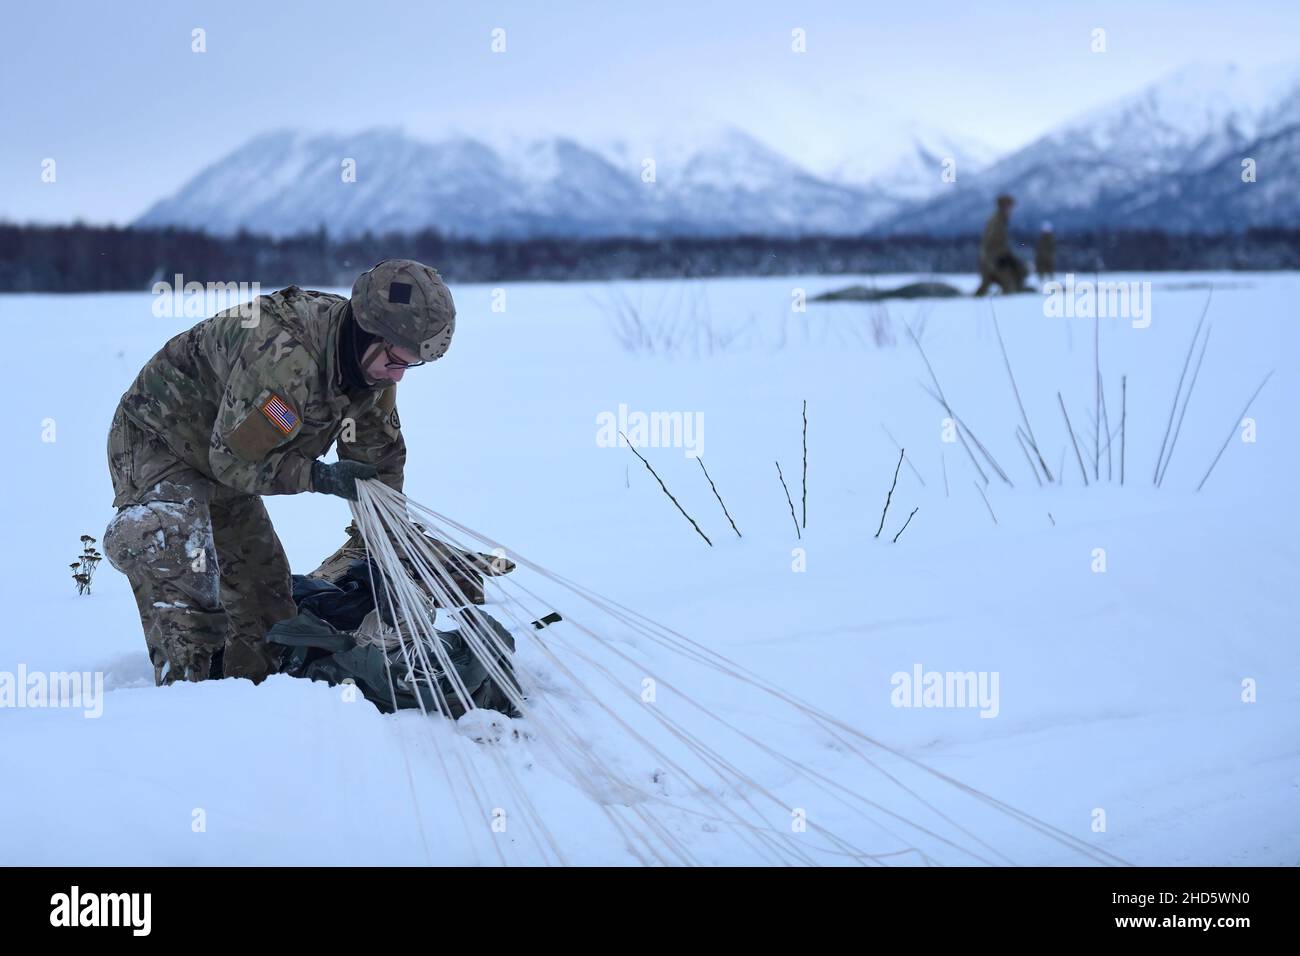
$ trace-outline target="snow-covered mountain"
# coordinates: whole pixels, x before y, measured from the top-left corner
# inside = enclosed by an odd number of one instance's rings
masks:
[[[946,233],[974,231],[986,219],[996,194],[1007,191],[1017,198],[1016,218],[1031,225],[1044,217],[1067,229],[1148,225],[1176,228],[1173,224],[1129,215],[1139,210],[1165,209],[1178,220],[1198,228],[1222,229],[1266,222],[1295,222],[1296,200],[1248,215],[1244,208],[1259,202],[1261,189],[1252,193],[1240,182],[1240,159],[1250,155],[1252,143],[1268,141],[1300,120],[1300,62],[1249,70],[1232,65],[1193,65],[1180,70],[1140,92],[1083,115],[990,166],[984,173],[962,179],[927,203],[906,209],[881,225],[888,231]],[[1231,175],[1215,188],[1220,200],[1189,216],[1154,201],[1198,194],[1208,185],[1204,171],[1214,168]],[[1273,165],[1271,175],[1290,184],[1290,195],[1295,196],[1295,170],[1281,163]]]
[[[662,132],[608,139],[594,146],[613,167],[637,181],[639,210],[646,231],[661,233],[754,233],[783,234],[860,232],[898,207],[895,201],[872,187],[837,183],[816,175],[786,155],[736,127],[690,122]],[[651,160],[653,164],[654,183],[643,182]]]
[[[386,128],[352,135],[311,135],[285,130],[261,135],[201,172],[175,195],[157,203],[136,222],[146,226],[177,225],[228,235],[243,229],[282,237],[323,227],[335,237],[431,228],[460,236],[727,234],[754,232],[799,234],[858,232],[897,207],[897,202],[869,191],[825,181],[737,128],[719,127],[680,133],[672,140],[614,141],[595,148],[565,137],[496,141],[461,135],[427,143]],[[355,160],[355,181],[344,180],[344,162]]]
[[[686,121],[667,132],[584,142],[565,136],[508,136],[461,132],[424,142],[392,128],[321,136],[286,130],[261,135],[208,167],[173,196],[156,203],[136,224],[184,226],[229,236],[242,229],[283,237],[324,228],[334,237],[429,229],[466,237],[856,234],[861,232],[950,234],[978,231],[1000,191],[1017,196],[1016,222],[1028,230],[1048,218],[1061,230],[1136,227],[1215,231],[1300,221],[1300,193],[1290,147],[1300,123],[1300,62],[1247,70],[1232,65],[1191,65],[1137,93],[1085,114],[996,162],[991,148],[965,137],[949,135],[870,103],[843,97],[822,108],[781,110],[789,118],[760,137],[726,124]],[[1242,183],[1239,164],[1248,156],[1259,163],[1258,183]],[[956,162],[957,182],[943,183],[941,172],[948,159]],[[356,181],[344,181],[343,163],[355,160]]]
[[[842,185],[864,189],[891,198],[897,205],[931,197],[944,187],[941,175],[946,161],[953,160],[960,175],[974,174],[984,169],[1000,155],[997,150],[976,138],[933,127],[883,100],[840,89],[819,89],[813,97],[790,91],[766,94],[781,121],[765,129],[769,143],[821,178]]]
[[[1226,228],[1237,230],[1276,225],[1294,225],[1300,221],[1300,199],[1294,169],[1295,158],[1300,155],[1300,122],[1268,134],[1241,149],[1230,151],[1204,168],[1153,182],[1141,191],[1132,191],[1115,202],[1115,215],[1135,228],[1158,228],[1174,232],[1203,232]],[[1242,177],[1245,158],[1255,163],[1255,181],[1246,183]]]

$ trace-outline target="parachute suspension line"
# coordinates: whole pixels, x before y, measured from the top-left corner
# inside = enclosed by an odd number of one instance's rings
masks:
[[[708,767],[716,773],[725,785],[739,786],[743,802],[757,815],[757,809],[744,793],[742,788],[746,786],[762,794],[784,809],[784,804],[750,777],[739,771],[721,756],[688,733],[684,733],[680,727],[657,712],[652,715],[675,736],[691,749]],[[846,855],[862,861],[883,863],[886,858],[897,856],[901,853],[913,852],[919,855],[924,862],[932,862],[930,858],[918,848],[909,846],[895,834],[869,817],[865,817],[875,826],[879,828],[893,839],[903,844],[907,848],[897,853],[881,854],[879,860],[858,848],[853,847],[844,840],[822,827],[809,823],[810,827],[843,849],[838,853],[828,850],[836,855]],[[666,758],[651,744],[629,727],[594,694],[588,688],[583,688],[614,720],[635,737],[652,753],[667,762],[700,788],[702,793],[716,800],[708,789],[703,787],[687,772]],[[734,809],[718,801],[718,808],[733,820],[727,822],[759,831],[764,838],[775,836],[786,842],[791,842],[791,833],[777,832],[765,825],[756,827],[748,821],[739,818]],[[792,769],[801,772],[802,768],[782,755],[765,747],[754,738],[712,714],[691,700],[692,705],[708,716],[718,721],[750,742],[758,745]],[[779,855],[783,851],[793,854],[796,862],[805,863],[816,862],[807,856],[802,847],[788,846],[772,846]],[[627,695],[627,688],[617,681],[609,671],[587,656],[577,652],[585,660],[594,666],[610,679],[618,691]],[[544,644],[538,644],[542,653],[550,658],[555,665],[582,686],[575,676]],[[415,504],[401,499],[388,489],[381,488],[377,490],[379,496],[388,495],[405,513],[405,506]],[[934,838],[953,846],[961,852],[969,852],[921,826],[921,830]],[[598,635],[579,624],[578,628],[602,645],[607,644]],[[915,826],[912,822],[885,809],[877,806],[877,808]],[[699,815],[698,812],[673,805],[676,809]],[[455,584],[444,576],[443,587]],[[424,545],[431,548],[427,538],[421,535]],[[982,862],[988,862],[977,854],[970,854]],[[646,794],[650,799],[659,800],[656,794]],[[618,655],[631,662],[631,659],[613,649]],[[440,570],[434,561],[431,568],[436,572]],[[465,603],[462,596],[452,604]],[[864,799],[850,791],[846,791],[859,800]],[[837,794],[831,794],[839,802],[844,802]],[[530,631],[525,627],[524,633],[531,635]],[[728,779],[728,772],[729,771],[734,779]],[[525,588],[521,588],[527,593],[532,594]],[[822,778],[832,785],[835,783]],[[853,809],[861,815],[861,810]],[[521,712],[526,708],[520,706]],[[489,640],[493,637],[487,634]],[[436,587],[431,590],[440,590]]]
[[[787,703],[814,720],[825,730],[843,742],[830,728],[831,726],[860,739],[973,797],[984,804],[1056,842],[1098,862],[1114,865],[1130,865],[1126,860],[1096,847],[1048,823],[922,763],[914,758],[892,748],[771,684],[759,675],[705,646],[585,587],[533,563],[516,552],[512,552],[513,560],[564,587],[623,623],[642,636],[692,659],[708,664]],[[449,518],[406,499],[412,510],[431,521],[455,529],[491,548],[504,549],[500,543]],[[866,755],[850,745],[850,750],[870,766],[883,773]]]
[[[479,857],[477,843],[465,812],[459,787],[451,787],[457,807],[458,815],[465,829],[469,846],[477,862]],[[452,780],[437,734],[433,734],[435,755],[442,771],[442,780]],[[477,798],[475,779],[470,768],[466,766],[464,758],[457,750],[456,755],[460,763],[463,776],[473,795]],[[396,701],[396,692],[389,658],[385,652],[383,658],[390,699]],[[407,767],[408,779],[414,792],[414,781],[411,775],[409,755],[406,746],[401,746],[403,757]],[[494,841],[494,847],[500,864],[507,864],[500,848]],[[422,697],[417,694],[420,711],[427,719],[428,713]],[[371,567],[370,578],[372,594],[379,595]],[[423,836],[424,828],[417,801],[417,822]],[[360,519],[354,506],[353,512],[360,528]],[[442,710],[435,698],[435,704],[441,714]],[[480,808],[483,804],[481,799],[476,802]]]
[[[525,633],[531,637],[545,656],[580,687],[622,727],[647,749],[653,755],[676,769],[700,788],[701,792],[717,803],[718,809],[731,818],[729,824],[758,832],[765,838],[770,839],[774,832],[769,826],[756,826],[739,816],[733,808],[717,800],[708,789],[695,780],[685,769],[680,767],[659,751],[647,740],[626,724],[618,715],[603,704],[598,695],[591,692],[544,643],[538,642],[536,637],[531,634],[531,629],[523,628]],[[762,790],[761,786],[745,776],[725,762],[720,756],[706,752],[701,743],[697,739],[685,736],[675,727],[669,725],[669,730],[700,756],[703,762],[717,773],[723,785],[734,786],[736,781],[727,777],[718,767],[720,761],[737,778],[758,790]],[[425,580],[444,603],[449,603],[453,606],[468,603],[459,587],[438,566],[436,562],[428,562],[432,570],[444,579],[440,581]],[[777,833],[775,835],[792,844],[785,850],[793,854],[797,862],[808,864],[816,862],[804,852],[802,847],[795,846],[791,834]],[[648,794],[635,787],[620,781],[614,781],[621,785],[621,789],[633,791],[641,798],[664,802],[654,794]],[[474,647],[475,652],[490,669],[492,654],[482,652],[481,647]],[[631,693],[606,670],[604,672],[619,691],[627,694]],[[457,592],[456,598],[450,602],[444,600],[445,592],[449,587]],[[475,616],[472,612],[463,618],[471,631],[476,630],[473,626]],[[432,549],[432,544],[421,534],[419,542],[425,550]],[[850,848],[848,855],[859,857],[867,856],[863,851]],[[742,792],[742,799],[753,811],[758,811]],[[484,633],[479,636],[492,640],[494,636],[490,633]],[[597,771],[608,776],[608,771],[598,766]],[[521,712],[526,711],[526,706],[516,702]],[[422,562],[416,562],[418,571],[424,572],[425,568],[419,566]],[[513,617],[513,610],[507,606],[505,610]],[[654,714],[656,718],[665,723],[659,714]],[[680,811],[686,809],[669,804]],[[516,618],[516,623],[523,627],[523,623]],[[842,846],[848,846],[842,841],[838,841]],[[778,855],[776,862],[783,862]],[[743,831],[737,831],[739,835],[743,835]],[[779,854],[781,848],[776,848]],[[599,664],[592,663],[599,668]]]
[[[411,537],[408,543],[412,545],[408,555],[415,570],[425,584],[438,600],[462,626],[462,633],[475,656],[521,712],[525,712],[528,705],[514,687],[512,679],[500,666],[497,658],[511,653],[496,634],[484,626],[476,613],[461,610],[460,605],[469,604],[468,600],[433,556],[427,553],[430,543],[423,535]],[[563,762],[566,751],[590,760],[590,755],[583,749],[565,745],[566,741],[553,741]],[[575,768],[570,758],[567,769],[580,780],[601,769],[595,764],[585,769]],[[475,706],[468,693],[458,688],[458,692],[470,710]],[[458,595],[454,599],[447,591],[454,586]],[[440,575],[441,581],[431,579],[430,571]],[[404,532],[406,528],[399,522],[397,529]],[[545,728],[548,723],[542,722],[539,727]],[[570,739],[577,738],[570,730]],[[495,644],[489,651],[487,644]]]
[[[408,557],[415,559],[407,564],[406,570],[414,569],[437,599],[462,626],[462,632],[476,657],[521,713],[527,713],[528,703],[515,691],[512,678],[501,669],[496,659],[509,653],[497,635],[485,627],[475,612],[461,610],[459,606],[470,603],[431,552],[432,544],[424,535],[413,533],[403,510],[396,521],[384,523],[386,529],[403,541]],[[566,726],[568,740],[550,741],[553,749],[576,782],[607,773],[585,748],[572,742],[578,740],[577,734]],[[375,550],[381,561],[392,556],[389,552],[389,542],[382,537],[377,541]],[[471,710],[474,704],[463,686],[457,688],[457,693]],[[568,754],[578,756],[588,763],[587,767],[577,767]],[[538,724],[539,736],[544,736],[549,723],[541,720]],[[406,577],[404,570],[392,576],[400,580]],[[437,573],[443,580],[439,581],[430,577],[430,571]],[[458,593],[455,599],[447,592],[452,586]],[[641,835],[641,839],[653,848],[653,843]],[[686,855],[681,862],[696,862]],[[541,825],[540,817],[534,814],[537,824]],[[486,644],[496,645],[490,652]],[[632,790],[619,781],[621,788]],[[627,838],[620,824],[619,831]],[[391,567],[401,567],[393,561]]]
[[[762,743],[738,728],[713,714],[691,699],[689,695],[683,695],[684,699],[694,707],[698,709],[708,717],[722,724],[773,756],[780,760],[792,769],[794,769],[802,775],[807,776],[809,775],[801,766],[775,751],[772,750]],[[705,747],[697,738],[689,737],[682,737],[681,731],[675,726],[669,726],[674,723],[667,719],[656,711],[651,714],[656,720],[668,728],[670,732],[682,739],[686,744],[694,749],[704,762],[717,772],[722,779],[724,783],[731,783],[717,768],[715,760],[722,760],[722,758],[712,755],[708,752],[710,748]],[[988,863],[992,862],[983,857],[955,844],[938,834],[909,820],[870,801],[851,791],[846,791],[852,796],[859,800],[868,804],[916,828],[930,836],[953,847],[959,851],[971,856],[979,862]],[[608,645],[599,635],[587,628],[570,616],[566,619],[581,631],[594,639],[608,650],[631,663],[633,661],[616,648]],[[881,829],[892,838],[904,844],[908,851],[915,852],[928,862],[929,858],[918,848],[912,846],[908,846],[899,836],[864,814],[860,810],[855,808],[855,811],[864,817],[875,826]],[[603,670],[606,676],[610,677],[611,681],[619,692],[625,694],[630,693],[627,688],[610,675],[607,669],[600,668],[600,665],[596,663],[589,658],[574,649],[575,654],[583,656],[584,659],[598,668]],[[784,804],[768,793],[759,784],[742,774],[740,776],[742,781],[756,790],[763,793],[772,799],[785,809]],[[849,847],[844,841],[833,834],[816,825],[810,821],[808,824],[809,827],[817,830],[841,846]],[[550,649],[543,644],[539,644],[540,649],[545,655],[549,656],[558,667],[567,672],[569,671],[560,660],[556,659]],[[617,722],[622,723],[618,716],[608,709],[596,695],[591,694],[596,703],[608,712]],[[870,858],[871,855],[860,850],[850,849],[846,855],[862,858]],[[795,851],[796,855],[801,858],[800,862],[810,862],[804,855],[801,848]],[[514,586],[535,598],[538,597],[526,588],[516,583]],[[844,789],[834,782],[817,775],[824,782],[840,789]],[[721,808],[723,812],[734,816],[734,811],[729,807],[724,804]],[[641,737],[641,742],[645,744],[652,752],[656,752],[653,747]],[[787,840],[791,840],[790,834],[782,833],[778,835]],[[415,508],[421,507],[407,500],[404,503]],[[660,680],[665,686],[675,689],[669,682]],[[750,808],[756,810],[746,797],[745,801]],[[762,827],[761,829],[768,833],[772,832],[768,827]],[[686,776],[698,785],[698,782],[693,780],[690,775],[682,771]],[[635,731],[633,731],[624,724],[623,726],[635,735]],[[842,798],[836,797],[837,801],[843,803]],[[898,854],[890,853],[885,856],[893,856]],[[531,630],[525,630],[525,633],[531,634]],[[658,799],[653,795],[648,795],[653,799]],[[746,822],[741,825],[752,826]],[[435,519],[435,523],[441,523]],[[631,624],[635,629],[635,623]],[[687,809],[686,812],[694,812]],[[686,809],[678,807],[676,809]],[[389,494],[395,494],[390,491]],[[575,682],[578,679],[574,677]],[[383,490],[379,493],[383,494]]]
[[[446,558],[441,540],[458,545],[453,530],[495,550],[505,551],[501,544],[374,481],[359,483],[360,499],[353,509],[365,543],[381,569],[389,604],[408,622],[409,635],[398,635],[411,680],[425,679],[440,715],[451,716],[428,654],[430,648],[467,712],[475,707],[432,624],[434,612],[408,570],[460,626],[460,634],[478,662],[519,712],[524,715],[575,782],[593,796],[635,860],[647,862],[634,843],[638,839],[658,862],[667,863],[656,842],[682,862],[699,862],[646,805],[658,805],[723,824],[763,857],[781,862],[815,863],[807,849],[882,865],[913,852],[928,865],[937,861],[846,800],[846,796],[982,863],[987,858],[803,765],[711,711],[672,684],[650,675],[692,707],[806,780],[905,847],[896,851],[868,853],[809,820],[806,827],[839,848],[796,846],[791,834],[766,824],[747,791],[788,809],[782,800],[658,708],[646,708],[650,716],[720,780],[761,821],[755,825],[629,725],[569,668],[526,622],[531,618],[524,601],[505,592],[512,587],[538,602],[542,599],[519,582],[492,579],[504,598],[500,609],[545,658],[653,757],[678,772],[722,813],[720,817],[679,805],[622,778],[597,757],[545,694],[539,697],[546,719],[526,696],[503,665],[512,652],[465,595],[446,565],[466,567],[465,558]],[[514,561],[557,584],[652,643],[775,697],[799,713],[910,797],[1002,861],[1013,862],[875,762],[840,733],[850,735],[940,780],[1043,836],[1102,863],[1125,861],[903,754],[810,705],[721,654],[511,552]],[[493,746],[489,748],[510,785],[561,863],[564,857],[526,794]],[[639,698],[603,664],[560,638],[551,641],[607,679],[623,697]],[[606,652],[643,670],[645,666],[566,613],[564,619]],[[608,804],[609,794],[592,789],[595,782],[604,782],[640,823],[621,818]],[[412,524],[417,517],[438,530],[438,542]]]
[[[369,552],[375,555],[381,571],[381,581],[388,608],[392,608],[395,634],[415,696],[422,712],[428,713],[418,686],[422,678],[429,690],[438,714],[452,720],[451,708],[437,680],[439,672],[447,677],[460,700],[472,706],[469,695],[434,626],[434,612],[413,582],[403,570],[388,532],[401,533],[410,522],[404,520],[385,525],[383,513],[377,509],[369,509],[359,502],[353,511]],[[554,857],[563,863],[565,858],[511,771],[505,767],[497,748],[489,747],[488,751],[498,767],[502,779],[539,829],[526,828],[544,861],[550,858],[538,837],[538,830],[547,839]],[[484,782],[475,769],[468,765],[460,748],[455,749],[489,833],[495,833]],[[501,853],[500,840],[492,839],[497,852]],[[431,649],[437,659],[436,666],[429,656]],[[453,779],[447,776],[448,783],[456,790]]]
[[[423,635],[415,633],[402,634],[400,624],[402,620],[413,623],[413,630],[420,631],[424,623],[419,615],[409,615],[405,611],[397,622],[392,644],[400,649],[406,672],[403,676],[415,689],[415,696],[421,712],[427,717],[429,712],[418,686],[422,676],[430,691],[436,714],[451,720],[451,709],[439,685],[431,676],[433,670],[421,641],[426,639],[431,627],[423,627]],[[487,788],[480,773],[458,746],[452,749],[475,806],[482,818],[483,832],[491,833],[492,822],[488,808],[490,804],[486,796]],[[423,599],[412,602],[402,586],[409,583],[404,575],[382,576],[380,582],[389,607],[416,608],[423,609]],[[374,533],[372,515],[354,506],[354,515],[365,538],[378,546],[388,540],[382,533]],[[471,847],[477,857],[477,844],[461,801],[460,786],[451,785],[458,812],[469,836]],[[448,772],[439,733],[434,733],[433,740],[443,779],[450,782],[458,779]],[[384,657],[390,693],[396,700],[396,692],[387,654]],[[492,839],[492,845],[498,859],[503,865],[507,864],[499,839]],[[381,592],[375,585],[371,570],[372,591],[378,596]],[[437,650],[442,650],[441,643],[435,640]]]

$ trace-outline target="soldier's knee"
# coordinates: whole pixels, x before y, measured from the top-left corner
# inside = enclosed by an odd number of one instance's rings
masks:
[[[154,502],[124,506],[110,523],[103,536],[104,551],[112,565],[133,580],[144,579],[171,586],[193,599],[201,609],[219,608],[219,572],[209,519],[203,506],[196,502]]]

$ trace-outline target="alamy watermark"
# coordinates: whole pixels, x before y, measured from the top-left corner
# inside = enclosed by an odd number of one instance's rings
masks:
[[[911,672],[897,671],[891,677],[891,705],[897,708],[979,709],[981,718],[995,718],[1000,712],[999,684],[1000,676],[998,671],[987,672],[983,671],[951,672],[925,671],[920,663],[915,663]]]
[[[1043,284],[1042,291],[1044,295],[1043,310],[1047,318],[1131,318],[1133,328],[1146,328],[1150,326],[1152,301],[1150,281],[1121,282],[1105,280],[1076,280],[1073,273],[1066,273],[1064,282],[1053,280]]]
[[[83,709],[83,718],[96,719],[103,715],[104,672],[54,672],[30,671],[21,663],[16,672],[0,671],[0,708],[56,708]]]
[[[154,283],[151,290],[154,299],[152,310],[154,316],[162,318],[180,317],[205,318],[221,313],[239,317],[243,328],[256,328],[260,322],[260,282],[211,282],[185,281],[182,274],[176,273],[173,282],[161,280]]]
[[[151,931],[151,892],[98,893],[83,892],[74,884],[67,893],[56,893],[51,898],[50,925],[54,927],[128,927],[134,936],[149,936]]]
[[[603,448],[621,447],[682,448],[687,458],[698,458],[703,455],[704,417],[702,412],[664,411],[630,411],[626,403],[620,403],[617,412],[603,411],[596,415],[596,444]]]

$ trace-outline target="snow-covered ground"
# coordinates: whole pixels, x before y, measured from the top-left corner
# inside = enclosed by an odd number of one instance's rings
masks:
[[[711,742],[787,806],[766,812],[772,828],[790,831],[791,808],[873,853],[915,846],[940,863],[994,862],[1077,863],[1087,859],[905,760],[910,758],[1134,864],[1300,864],[1300,652],[1295,621],[1300,554],[1294,489],[1300,458],[1296,274],[1104,276],[1152,281],[1151,326],[1101,319],[1100,354],[1110,427],[1119,430],[1122,374],[1127,376],[1123,488],[1117,437],[1085,489],[1055,395],[1062,391],[1085,457],[1092,458],[1093,321],[1046,317],[1036,294],[994,302],[1028,417],[1058,484],[1040,488],[1014,436],[1019,417],[986,302],[967,300],[790,307],[797,288],[811,296],[865,277],[505,286],[504,299],[490,286],[456,286],[458,336],[446,359],[408,374],[399,391],[411,497],[696,640],[897,751],[863,758],[837,736],[746,685],[605,621],[600,636],[629,658],[617,672],[638,695],[644,674],[659,678],[658,707]],[[601,808],[599,785],[568,773],[546,746],[546,728],[491,746],[414,712],[387,717],[335,689],[285,677],[154,688],[128,582],[105,562],[88,597],[76,595],[68,570],[84,532],[99,538],[111,515],[105,432],[121,391],[164,340],[194,320],[156,318],[145,294],[0,295],[1,371],[8,386],[0,674],[90,671],[106,675],[101,716],[59,707],[0,709],[0,863],[94,864],[637,862]],[[760,864],[768,858],[710,812],[688,779],[648,760],[623,728],[530,643],[519,654],[524,679],[600,761],[665,798],[657,819],[694,860]],[[641,449],[714,546],[705,545],[628,448],[601,447],[598,416],[679,411],[704,422],[699,450],[744,538],[736,538],[687,448]],[[340,543],[349,510],[336,498],[307,495],[266,500],[295,569],[309,570]],[[897,707],[893,675],[918,669],[995,677],[997,696],[981,707]],[[1212,281],[1211,337],[1162,488],[1151,480],[1185,355]],[[902,323],[911,322],[955,411],[1001,464],[1014,488],[991,473],[985,492],[962,445],[944,441],[944,412],[920,386],[929,376]],[[671,352],[625,350],[610,315],[630,310],[679,345]],[[541,633],[557,656],[598,687],[575,653],[602,649],[567,621]],[[807,527],[798,540],[774,460],[801,510],[801,404],[808,401]],[[793,763],[763,760],[701,717],[692,702],[753,734]],[[882,425],[908,450],[882,535],[874,537],[899,454]],[[824,775],[879,806],[834,799],[797,767]],[[1277,370],[1250,409],[1255,441],[1242,441],[1241,408],[1269,369]],[[1229,433],[1233,437],[1203,491],[1193,490]],[[481,815],[500,806],[511,824],[492,834]],[[554,842],[521,809],[520,783]],[[609,690],[610,708],[633,721],[635,707]],[[581,619],[585,608],[558,595],[554,606]],[[725,791],[720,799],[737,807],[755,794]],[[661,730],[655,746],[682,753]]]

